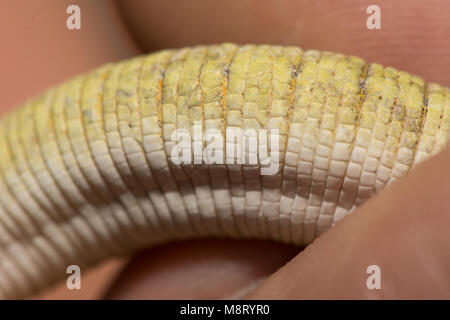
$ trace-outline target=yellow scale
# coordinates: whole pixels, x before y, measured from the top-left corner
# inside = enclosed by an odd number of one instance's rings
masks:
[[[293,47],[224,44],[163,51],[104,66],[48,90],[0,120],[0,297],[24,297],[62,277],[68,264],[88,266],[114,255],[169,241],[197,237],[220,237],[269,239],[300,245],[308,244],[374,194],[406,174],[413,166],[443,149],[448,143],[450,128],[450,90],[435,84],[427,84],[418,77],[376,64],[367,64],[359,58]],[[277,142],[270,140],[270,133],[278,130]],[[262,173],[273,165],[272,174]],[[177,155],[186,161],[176,163]],[[221,150],[215,149],[217,142],[221,142]]]

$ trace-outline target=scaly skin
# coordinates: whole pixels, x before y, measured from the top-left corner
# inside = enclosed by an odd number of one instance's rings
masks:
[[[197,237],[259,238],[303,245],[308,244],[367,199],[393,181],[402,177],[417,163],[438,152],[447,144],[450,130],[450,91],[436,84],[426,84],[418,77],[376,64],[367,65],[362,59],[326,52],[306,51],[293,47],[224,44],[165,51],[102,67],[49,90],[0,120],[0,298],[14,298],[27,296],[64,276],[67,265],[89,266],[109,257],[169,241]],[[207,147],[208,142],[194,135],[195,123],[201,123],[203,130],[217,129],[228,143],[238,143],[226,136],[226,128],[255,129],[279,129],[279,169],[273,175],[261,175],[261,165],[241,164],[176,164],[171,153],[177,142],[170,139],[174,130],[183,129],[192,134],[191,149]],[[257,147],[275,151],[267,141],[258,140]],[[244,153],[248,155],[254,150],[248,146]],[[224,149],[222,159],[228,157]]]

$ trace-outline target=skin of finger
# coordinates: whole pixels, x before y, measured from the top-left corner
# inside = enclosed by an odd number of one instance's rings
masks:
[[[445,0],[379,0],[375,2],[370,0],[323,0],[319,1],[307,0],[242,0],[238,1],[180,0],[154,1],[136,0],[117,0],[126,20],[141,47],[146,51],[200,44],[207,44],[225,42],[267,44],[296,45],[306,49],[327,50],[360,56],[369,62],[376,62],[410,72],[422,76],[427,81],[437,82],[444,85],[450,85],[450,31],[450,17],[449,2]],[[366,23],[368,19],[367,8],[375,3],[381,10],[381,30],[368,30]]]
[[[108,299],[220,299],[241,298],[250,292],[265,278],[283,265],[300,251],[298,247],[253,240],[195,240],[170,244],[141,252],[125,267],[105,296]]]
[[[100,264],[89,269],[81,268],[81,288],[78,290],[70,290],[67,288],[66,279],[55,284],[41,292],[28,298],[30,300],[88,300],[101,298],[115,280],[129,259],[118,257],[117,258],[109,259]]]
[[[450,240],[448,236],[450,225],[450,171],[448,167],[450,160],[450,146],[445,151],[420,165],[407,176],[364,204],[361,208],[326,233],[272,276],[247,297],[251,299],[378,299],[382,298],[395,299],[448,299],[450,295]],[[380,269],[381,289],[368,289],[367,280],[374,271],[367,273],[367,267],[376,264]]]
[[[0,33],[1,52],[0,67],[0,84],[2,95],[2,101],[0,105],[0,113],[10,110],[16,105],[45,89],[79,73],[84,72],[105,63],[124,59],[140,54],[139,48],[134,42],[127,29],[114,2],[110,0],[97,1],[43,0],[38,1],[14,0],[14,1],[0,1],[0,20],[1,24]],[[66,21],[70,15],[66,13],[67,6],[77,4],[80,8],[81,30],[69,30],[66,26]]]

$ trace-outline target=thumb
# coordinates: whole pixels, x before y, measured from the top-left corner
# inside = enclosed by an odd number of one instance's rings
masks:
[[[395,183],[367,202],[355,212],[324,234],[287,264],[276,272],[247,297],[253,299],[365,299],[369,298],[408,299],[450,298],[450,237],[448,233],[450,226],[450,171],[448,167],[450,160],[450,148],[446,148],[442,153],[420,165],[401,181]],[[379,289],[373,287],[373,280],[378,281]]]

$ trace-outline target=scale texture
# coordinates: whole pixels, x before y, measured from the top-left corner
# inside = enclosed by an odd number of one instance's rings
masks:
[[[254,238],[307,245],[360,204],[393,181],[402,177],[417,163],[438,152],[448,143],[450,122],[450,91],[436,84],[426,84],[421,78],[377,64],[367,64],[359,58],[293,47],[222,44],[164,51],[101,67],[48,90],[0,120],[0,298],[25,297],[64,277],[68,265],[89,266],[114,255],[126,254],[143,247],[181,239],[208,237]],[[225,144],[242,149],[242,142],[226,137],[226,128],[246,130],[276,129],[280,132],[278,149],[263,139],[257,140],[256,164],[177,164],[173,161],[174,133],[182,129],[192,133],[199,122],[203,131],[214,129],[223,134]],[[278,171],[270,175],[261,175],[259,149],[275,155],[279,162]],[[198,139],[194,136],[189,143],[194,147],[207,148],[209,142],[202,136]],[[248,146],[243,153],[250,157],[254,149]],[[223,159],[229,158],[224,146]]]

